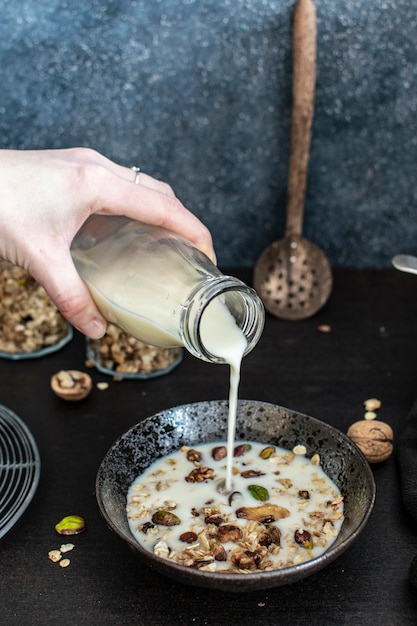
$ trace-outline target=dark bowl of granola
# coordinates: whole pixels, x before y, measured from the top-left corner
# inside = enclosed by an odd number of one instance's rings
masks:
[[[96,496],[100,511],[108,526],[154,571],[191,585],[235,592],[265,589],[296,582],[322,569],[349,548],[364,528],[372,512],[376,491],[374,478],[368,463],[358,447],[345,435],[333,427],[309,416],[270,403],[242,400],[238,401],[235,447],[229,450],[226,446],[228,401],[220,400],[178,406],[152,416],[137,424],[119,438],[108,451],[99,468],[96,480]],[[222,477],[230,456],[233,467],[232,489],[228,489]],[[181,463],[188,464],[187,474],[181,473]],[[185,504],[181,499],[187,492],[190,497]]]

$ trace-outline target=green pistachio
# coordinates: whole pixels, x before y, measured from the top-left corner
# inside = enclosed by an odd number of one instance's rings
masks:
[[[310,532],[304,529],[299,529],[295,531],[294,538],[297,544],[301,545],[303,548],[312,550],[311,549],[313,548],[313,543],[312,536]]]
[[[273,446],[268,446],[262,450],[259,454],[259,456],[263,459],[269,459],[275,452],[275,447]]]
[[[55,529],[59,534],[64,535],[75,535],[80,533],[85,530],[85,519],[77,515],[71,515],[63,518],[60,522],[55,525]]]
[[[249,484],[248,489],[253,498],[254,498],[259,501],[263,502],[269,499],[269,494],[268,490],[264,487],[259,485],[250,485]]]
[[[252,447],[251,444],[245,443],[244,444],[240,444],[235,447],[234,450],[234,457],[238,457],[242,456],[251,450]]]
[[[226,488],[226,481],[225,479],[221,479],[217,484],[216,488],[218,493],[223,494],[227,494],[228,492],[228,490]]]
[[[179,525],[181,521],[179,517],[175,514],[170,511],[163,510],[159,510],[154,513],[152,517],[152,522],[156,524],[169,527]]]

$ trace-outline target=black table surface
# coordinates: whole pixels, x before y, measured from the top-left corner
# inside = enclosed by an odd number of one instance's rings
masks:
[[[148,625],[283,624],[330,625],[334,624],[395,625],[417,624],[417,592],[408,582],[408,567],[417,550],[417,530],[403,508],[396,454],[382,464],[372,466],[377,485],[377,501],[369,523],[353,545],[334,562],[312,576],[292,585],[245,594],[222,592],[185,586],[148,569],[107,527],[98,510],[95,495],[95,477],[99,465],[110,445],[124,432],[143,418],[169,407],[204,400],[227,398],[228,378],[227,367],[204,363],[186,353],[180,367],[166,376],[147,381],[116,382],[95,370],[89,370],[95,383],[106,380],[110,387],[102,392],[95,385],[88,399],[78,403],[62,402],[50,389],[50,376],[61,369],[85,369],[85,340],[77,332],[72,342],[59,352],[35,361],[0,361],[0,401],[25,421],[35,437],[42,459],[41,476],[36,495],[19,521],[0,542],[0,623],[26,625],[131,624]],[[323,311],[307,321],[290,322],[267,317],[265,331],[256,349],[244,359],[239,397],[275,403],[319,418],[346,432],[351,423],[363,417],[365,399],[375,397],[383,402],[377,417],[391,425],[397,437],[416,395],[417,369],[417,279],[393,270],[335,270],[333,292]],[[87,531],[72,539],[76,545],[67,570],[48,560],[48,552],[63,542],[53,525],[67,514],[81,514],[87,521]],[[236,270],[232,273],[251,283],[251,270]],[[330,333],[318,332],[319,324],[330,324]]]

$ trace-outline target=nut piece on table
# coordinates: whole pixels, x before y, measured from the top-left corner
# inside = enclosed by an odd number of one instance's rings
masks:
[[[365,456],[369,463],[378,463],[384,461],[389,458],[393,450],[393,432],[390,426],[384,422],[376,420],[362,420],[351,425],[347,432],[347,436],[358,446]]]
[[[69,515],[60,520],[55,526],[56,532],[61,535],[75,535],[79,534],[85,530],[86,526],[84,518],[80,516],[76,515]]]
[[[73,401],[78,401],[87,397],[91,391],[92,387],[92,378],[86,373],[75,370],[62,370],[51,376],[51,387],[55,394],[64,400]]]

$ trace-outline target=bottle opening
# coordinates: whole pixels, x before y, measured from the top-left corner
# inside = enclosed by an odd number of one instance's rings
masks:
[[[263,304],[255,291],[236,278],[224,276],[220,276],[205,282],[197,288],[188,301],[187,305],[183,310],[182,330],[184,344],[190,352],[199,358],[210,362],[221,363],[230,363],[235,350],[245,357],[256,345],[263,331],[265,316]]]

